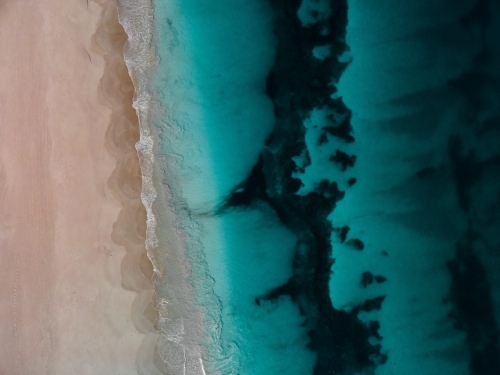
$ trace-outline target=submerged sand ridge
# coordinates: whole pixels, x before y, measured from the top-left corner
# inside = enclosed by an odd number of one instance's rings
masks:
[[[0,285],[0,374],[160,374],[161,362],[153,365],[156,336],[153,326],[156,316],[151,304],[153,293],[151,282],[152,267],[145,253],[144,242],[146,220],[144,208],[140,200],[141,178],[135,144],[138,139],[137,118],[131,104],[134,91],[123,58],[123,45],[127,38],[117,20],[116,5],[110,1],[96,2],[55,0],[26,1],[2,1],[0,19],[0,47],[3,52],[0,58],[0,271],[2,278]]]

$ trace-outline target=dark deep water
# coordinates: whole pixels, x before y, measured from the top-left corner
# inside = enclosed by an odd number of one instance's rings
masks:
[[[195,250],[189,253],[198,305],[221,332],[217,348],[207,353],[205,373],[250,374],[451,374],[500,375],[499,317],[500,305],[500,2],[491,0],[424,1],[310,0],[223,1],[213,6],[190,0],[183,5],[156,7],[168,17],[165,35],[174,35],[165,56],[175,56],[174,48],[189,49],[192,73],[179,73],[176,85],[189,104],[176,122],[179,137],[165,142],[165,154],[185,155],[179,166],[178,198],[199,227],[200,256]],[[202,272],[210,282],[200,279]]]

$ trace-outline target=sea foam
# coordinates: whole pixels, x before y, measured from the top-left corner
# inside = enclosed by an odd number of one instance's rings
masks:
[[[232,374],[232,355],[221,349],[220,340],[221,323],[220,318],[220,304],[213,292],[213,282],[206,272],[206,265],[199,237],[200,228],[191,218],[188,206],[181,196],[176,167],[176,156],[173,152],[165,151],[160,138],[163,132],[167,132],[169,138],[175,139],[176,124],[170,112],[167,116],[161,92],[155,86],[155,74],[159,66],[159,60],[155,44],[163,42],[159,37],[155,38],[154,8],[154,4],[149,0],[136,1],[120,0],[119,9],[120,20],[129,38],[124,50],[125,60],[136,91],[133,102],[139,118],[140,130],[140,139],[136,146],[142,170],[142,200],[147,211],[147,225],[146,248],[154,268],[155,306],[159,313],[155,326],[160,334],[157,347],[168,374],[204,375],[208,366],[210,374]],[[193,279],[203,280],[202,286],[195,289]],[[200,295],[204,303],[195,303]],[[195,261],[188,261],[188,253]]]
[[[141,197],[147,213],[146,247],[155,272],[154,283],[157,294],[156,307],[159,311],[159,318],[155,324],[161,335],[159,342],[159,353],[165,363],[165,367],[173,374],[205,374],[199,350],[186,347],[183,343],[186,332],[183,319],[172,318],[168,304],[175,303],[175,293],[169,293],[171,298],[162,298],[158,290],[163,286],[165,278],[165,268],[159,263],[159,245],[157,233],[157,219],[153,211],[153,205],[158,196],[154,181],[155,145],[154,130],[151,123],[151,111],[153,99],[151,91],[151,83],[154,72],[158,64],[155,52],[151,45],[153,29],[152,10],[152,4],[147,0],[137,2],[124,0],[119,3],[120,21],[129,37],[124,50],[125,60],[136,89],[133,105],[138,115],[140,128],[140,139],[136,145],[140,160],[142,175],[142,190]]]

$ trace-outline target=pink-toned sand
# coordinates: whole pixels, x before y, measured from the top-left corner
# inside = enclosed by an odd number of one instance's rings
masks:
[[[151,266],[144,251],[145,212],[140,200],[141,178],[134,144],[138,138],[137,118],[131,106],[133,88],[123,61],[122,50],[126,36],[117,21],[116,10],[112,1],[60,0],[0,0],[0,375],[62,375],[95,374],[103,375],[158,374],[161,364],[154,351],[156,335],[152,326],[156,314],[152,307]]]

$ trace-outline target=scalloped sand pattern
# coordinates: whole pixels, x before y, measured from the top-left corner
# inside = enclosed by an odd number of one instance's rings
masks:
[[[123,58],[123,49],[127,37],[118,20],[115,0],[94,1],[27,0],[0,2],[0,27],[9,31],[0,35],[0,132],[0,271],[2,275],[0,290],[0,359],[0,373],[16,375],[39,374],[51,375],[84,374],[164,374],[163,365],[156,349],[157,333],[153,327],[159,313],[153,308],[152,265],[146,254],[146,211],[141,201],[141,174],[135,144],[139,139],[138,119],[132,105],[134,88]]]

